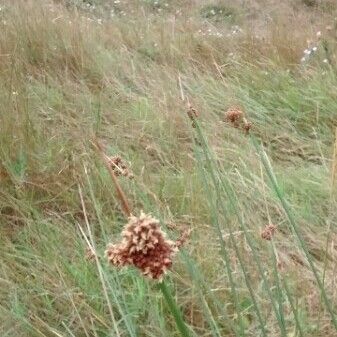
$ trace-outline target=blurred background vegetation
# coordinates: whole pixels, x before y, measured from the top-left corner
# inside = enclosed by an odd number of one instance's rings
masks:
[[[107,265],[104,252],[108,242],[117,240],[125,222],[108,174],[89,141],[95,136],[103,142],[108,155],[121,155],[131,166],[135,179],[119,178],[136,214],[143,210],[159,218],[173,240],[183,228],[192,228],[192,236],[166,279],[193,336],[336,336],[336,198],[335,177],[336,171],[337,83],[336,74],[337,2],[325,0],[268,1],[264,0],[220,1],[105,0],[26,1],[0,1],[0,241],[0,334],[5,337],[66,336],[86,337],[121,336],[180,336],[156,283],[144,279],[133,269],[115,270]],[[225,119],[227,108],[238,106],[253,125],[249,135],[232,126]],[[82,232],[94,243],[99,263],[86,258],[88,246]],[[272,241],[262,240],[261,233],[269,223],[278,227]],[[194,129],[186,113],[190,104],[200,113]],[[89,224],[87,228],[79,195],[79,186],[82,190]]]

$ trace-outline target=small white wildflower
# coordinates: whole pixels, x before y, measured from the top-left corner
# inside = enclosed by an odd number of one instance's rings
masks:
[[[304,57],[302,57],[301,60],[302,63],[306,61],[306,58]]]
[[[316,33],[316,37],[319,38],[320,38],[322,34],[321,31],[319,31]]]
[[[328,59],[324,59],[323,61],[324,63],[328,63]]]
[[[310,55],[311,51],[309,49],[305,49],[304,52],[304,54],[309,55]]]
[[[312,51],[316,52],[317,51],[317,47],[316,46],[312,48]]]
[[[17,91],[13,91],[12,93],[14,96],[18,95],[18,92]]]

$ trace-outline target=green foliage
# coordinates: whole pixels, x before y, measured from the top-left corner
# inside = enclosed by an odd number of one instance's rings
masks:
[[[0,336],[154,336],[214,336],[331,337],[336,335],[336,298],[334,288],[336,249],[336,183],[332,179],[331,166],[337,161],[332,156],[336,123],[335,28],[322,33],[317,54],[305,64],[300,62],[306,41],[322,22],[331,25],[336,12],[314,15],[316,8],[297,8],[313,25],[293,25],[292,2],[266,4],[266,11],[259,10],[258,3],[221,2],[217,5],[190,1],[123,1],[116,3],[100,1],[74,1],[46,3],[42,1],[8,2],[2,12],[0,80],[0,328]],[[143,210],[159,218],[169,237],[175,240],[186,227],[192,229],[191,239],[177,255],[173,266],[160,289],[155,283],[140,276],[136,269],[115,269],[108,265],[104,253],[107,243],[117,241],[125,221],[109,175],[90,142],[95,135],[104,144],[107,156],[120,154],[131,166],[135,179],[118,178],[135,214]],[[224,116],[230,106],[241,106],[247,119],[253,125],[249,135],[232,126]],[[272,241],[262,240],[261,233],[270,222],[278,227]],[[226,34],[230,24],[240,19],[241,34]],[[193,124],[186,113],[190,104],[200,113]],[[266,12],[272,17],[275,12],[282,25],[270,22],[264,27]],[[88,255],[89,244],[96,250],[97,260]],[[208,29],[218,29],[221,35],[207,35]]]

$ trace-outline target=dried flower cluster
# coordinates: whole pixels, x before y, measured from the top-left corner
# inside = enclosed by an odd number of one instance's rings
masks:
[[[134,178],[133,177],[133,174],[129,167],[128,166],[119,155],[115,156],[108,157],[108,160],[113,171],[116,176],[124,176],[130,179]]]
[[[243,111],[239,108],[237,107],[231,107],[226,111],[225,116],[226,120],[233,124],[235,128],[236,127],[239,127],[239,125],[244,115]]]
[[[183,237],[176,243],[167,239],[164,232],[162,231],[158,220],[141,212],[140,217],[131,216],[122,233],[123,240],[118,244],[110,244],[106,252],[109,262],[113,265],[119,267],[132,265],[139,269],[143,274],[152,279],[161,280],[164,275],[172,265],[172,260],[178,249],[185,241],[187,237]]]
[[[245,117],[245,115],[241,108],[237,107],[231,107],[226,111],[225,116],[225,120],[231,123],[235,128],[240,128],[238,127],[242,126],[243,130],[248,134],[252,126],[252,123],[248,121]]]
[[[196,121],[195,123],[196,118],[200,115],[199,114],[196,109],[194,109],[190,104],[187,112],[187,114],[188,116],[192,122],[192,127],[195,128],[196,126]]]
[[[277,229],[276,225],[272,224],[270,224],[266,226],[261,233],[261,237],[262,239],[270,241],[274,235]]]

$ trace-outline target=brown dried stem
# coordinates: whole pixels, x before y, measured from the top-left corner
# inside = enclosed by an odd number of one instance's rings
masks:
[[[114,172],[111,166],[109,158],[105,153],[103,147],[97,139],[95,138],[92,142],[95,148],[98,152],[102,159],[111,177],[117,193],[117,196],[121,204],[122,210],[124,214],[127,218],[131,215],[131,209],[128,201],[125,194],[122,189]]]

